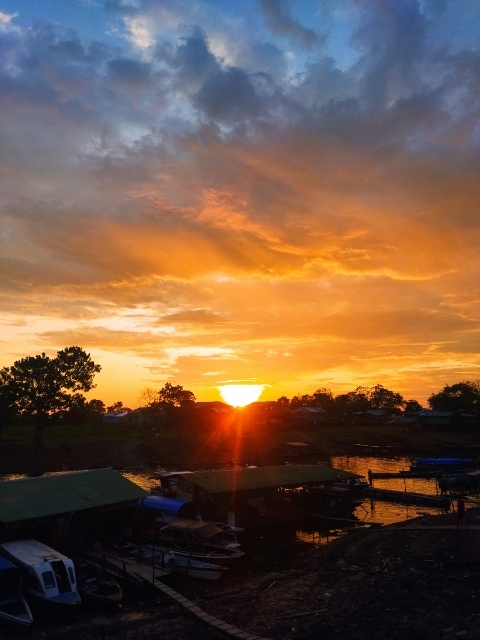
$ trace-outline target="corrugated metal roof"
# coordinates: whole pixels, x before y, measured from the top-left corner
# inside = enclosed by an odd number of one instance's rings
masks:
[[[280,466],[270,466],[206,472],[199,472],[188,475],[183,480],[186,484],[193,483],[211,494],[274,487],[295,487],[309,484],[313,485],[358,477],[357,475],[324,465],[284,465]]]
[[[6,481],[0,482],[0,521],[6,524],[83,510],[98,507],[134,501],[149,494],[144,490],[112,469],[101,469]]]

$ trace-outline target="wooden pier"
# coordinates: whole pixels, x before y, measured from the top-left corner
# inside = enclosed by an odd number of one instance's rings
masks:
[[[361,489],[361,494],[366,497],[384,501],[395,502],[402,504],[415,504],[429,506],[433,506],[445,509],[449,509],[451,505],[451,498],[444,496],[438,496],[427,494],[423,494],[404,491],[399,491],[387,489],[379,489],[371,487],[369,488]]]
[[[137,562],[130,558],[126,558],[112,551],[104,552],[97,552],[89,551],[84,554],[85,561],[103,567],[107,572],[130,581],[137,586],[143,587],[149,585],[169,597],[180,606],[184,607],[187,612],[195,616],[201,621],[233,638],[240,640],[271,640],[245,631],[209,614],[194,603],[173,589],[159,581],[170,573],[160,570],[156,566]]]

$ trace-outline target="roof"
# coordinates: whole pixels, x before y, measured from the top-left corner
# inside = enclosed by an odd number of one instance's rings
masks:
[[[358,477],[357,475],[324,465],[281,465],[218,471],[192,473],[183,479],[184,483],[193,483],[211,494],[264,488],[285,487],[295,487],[309,484],[316,485],[334,481]]]
[[[36,540],[30,539],[26,540],[9,542],[0,545],[0,549],[4,550],[12,556],[31,566],[35,566],[46,561],[50,562],[57,560],[69,560],[68,557],[40,542]]]
[[[160,518],[155,521],[157,525],[164,525],[159,531],[164,531],[168,530],[183,531],[191,535],[202,539],[206,539],[212,536],[222,533],[222,529],[218,528],[214,524],[205,522],[200,520],[171,517],[167,517],[163,518]]]
[[[450,417],[454,415],[453,412],[446,411],[428,410],[423,410],[419,415],[423,417]]]
[[[110,468],[72,472],[54,475],[20,479],[0,482],[0,521],[6,524],[78,511],[137,500],[149,494],[137,485]]]
[[[299,441],[295,441],[293,442],[286,442],[285,445],[287,445],[297,447],[301,446],[302,447],[310,446],[309,444],[304,442]]]
[[[295,413],[303,412],[314,413],[325,413],[327,412],[323,409],[319,407],[301,407],[293,411]]]

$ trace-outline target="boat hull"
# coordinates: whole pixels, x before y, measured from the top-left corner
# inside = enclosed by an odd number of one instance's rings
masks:
[[[27,603],[23,597],[21,597],[12,602],[0,603],[0,621],[2,625],[14,631],[21,632],[29,632],[33,623],[33,617],[30,609]]]

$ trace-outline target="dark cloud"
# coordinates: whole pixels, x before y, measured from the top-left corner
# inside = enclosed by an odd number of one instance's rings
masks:
[[[128,58],[116,58],[108,62],[108,67],[110,78],[115,82],[129,88],[141,88],[150,85],[152,78],[151,66],[147,63]]]
[[[265,18],[268,28],[274,33],[281,36],[288,37],[298,44],[309,50],[315,44],[321,41],[314,31],[305,27],[291,17],[288,11],[285,0],[259,0],[260,8]]]
[[[223,122],[232,123],[259,116],[263,112],[262,104],[248,75],[241,69],[233,67],[224,71],[220,69],[208,76],[200,89],[193,97],[193,102],[209,118]]]

